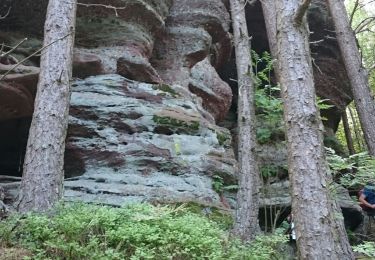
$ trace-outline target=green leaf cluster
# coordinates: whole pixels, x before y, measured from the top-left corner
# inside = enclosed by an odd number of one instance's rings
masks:
[[[281,236],[269,237],[259,237],[252,245],[245,245],[234,239],[229,239],[229,234],[213,221],[201,214],[193,213],[183,206],[153,206],[149,204],[137,204],[119,208],[104,206],[81,204],[62,205],[49,214],[29,214],[25,216],[15,215],[0,223],[0,247],[23,248],[31,251],[33,256],[28,259],[134,259],[265,259],[269,259],[283,252],[279,249],[287,239]]]
[[[364,243],[354,246],[353,247],[353,251],[355,252],[363,255],[368,257],[370,258],[362,258],[365,259],[374,259],[375,257],[375,244],[374,242],[366,241]]]
[[[261,123],[257,130],[256,136],[258,141],[261,145],[267,143],[281,139],[284,139],[283,107],[283,103],[280,97],[280,87],[271,85],[271,72],[273,68],[273,61],[269,53],[265,52],[260,55],[253,51],[252,54],[254,72],[254,78],[257,88],[255,94],[255,101],[257,121]]]
[[[326,148],[327,160],[330,168],[333,174],[339,181],[342,185],[348,188],[359,188],[365,185],[369,182],[374,182],[375,178],[375,158],[372,157],[365,152],[356,154],[348,157],[342,157],[336,154],[334,150],[330,148]]]
[[[225,185],[223,177],[222,177],[218,175],[215,175],[211,178],[213,179],[212,184],[213,190],[219,194],[221,194],[225,191],[235,191],[238,189],[238,185]]]

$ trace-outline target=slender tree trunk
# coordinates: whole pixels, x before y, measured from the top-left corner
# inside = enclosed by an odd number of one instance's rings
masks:
[[[63,167],[65,144],[65,139],[67,130],[70,95],[70,83],[72,72],[72,60],[76,11],[76,0],[69,1],[49,0],[44,31],[44,46],[50,45],[41,55],[41,66],[34,112],[28,141],[23,174],[18,202],[18,209],[20,212],[35,211],[44,211],[50,208],[62,197],[63,191]]]
[[[339,45],[345,66],[350,82],[356,107],[369,153],[373,156],[375,156],[375,105],[368,81],[368,71],[363,67],[361,58],[356,41],[355,35],[351,27],[343,0],[327,0],[336,31],[336,35]]]
[[[262,0],[261,2],[262,6],[263,14],[265,22],[268,40],[269,44],[270,52],[273,58],[276,59],[278,55],[277,45],[276,34],[277,36],[276,19],[276,4],[275,0]],[[278,80],[279,82],[279,75],[280,73],[277,66],[274,66],[275,73]]]
[[[358,116],[354,115],[353,111],[349,105],[348,108],[353,125],[353,127],[359,151],[363,151],[364,147],[363,139],[360,133],[361,131],[361,130],[357,123],[357,117]]]
[[[347,114],[345,109],[342,113],[342,118],[344,131],[346,140],[349,153],[351,155],[355,154],[355,150],[351,133],[350,126],[349,124]]]
[[[234,37],[234,41],[236,56],[236,62],[238,78],[238,120],[239,138],[238,142],[239,178],[239,190],[237,196],[237,203],[236,218],[233,230],[233,233],[245,241],[252,240],[260,230],[258,217],[259,205],[259,190],[260,180],[255,153],[256,142],[255,125],[255,107],[254,100],[255,94],[254,83],[252,77],[252,72],[250,44],[246,22],[245,11],[246,0],[230,0]]]
[[[288,162],[291,186],[292,206],[292,211],[295,222],[299,259],[326,259],[335,260],[354,259],[341,216],[337,214],[339,208],[329,191],[331,179],[326,165],[323,142],[323,128],[316,103],[316,98],[309,44],[309,33],[305,17],[301,13],[301,8],[307,8],[300,4],[301,0],[278,0],[276,4],[277,20],[278,66],[280,73],[280,81],[282,88],[282,95],[284,102],[284,117],[286,125],[288,152]],[[296,13],[301,19],[296,20]],[[304,0],[303,5],[310,1]]]

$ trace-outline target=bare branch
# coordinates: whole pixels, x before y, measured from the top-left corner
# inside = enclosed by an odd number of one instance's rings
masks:
[[[37,50],[33,53],[28,56],[16,64],[1,76],[0,81],[1,81],[11,72],[24,62],[37,54],[50,46],[58,41],[62,40],[69,36],[72,33],[70,33],[66,35],[53,41],[50,43]]]
[[[23,43],[29,39],[27,38],[25,38],[22,40],[8,51],[9,52],[5,52],[3,55],[2,50],[1,48],[0,52],[0,58],[5,57],[12,53],[13,52]],[[3,44],[2,46],[4,46]]]
[[[126,8],[127,7],[117,7],[109,5],[101,4],[91,4],[77,3],[77,5],[88,7],[103,7],[108,9],[112,9],[115,13],[116,17],[120,16],[118,14],[118,10],[122,10]]]
[[[365,28],[367,26],[373,22],[375,22],[375,16],[370,16],[372,17],[367,17],[367,18],[360,22],[354,30],[354,31],[356,34],[362,32]]]
[[[311,0],[303,0],[303,1],[299,7],[298,8],[296,12],[296,14],[294,18],[294,22],[297,27],[301,26],[303,18],[311,2]]]
[[[350,25],[352,25],[354,17],[355,14],[358,9],[359,4],[359,0],[356,0],[354,4],[353,10],[352,11],[350,15]]]
[[[322,39],[320,40],[309,42],[311,45],[316,45],[320,43],[324,42],[325,39]]]
[[[4,19],[9,15],[11,8],[10,6],[6,14],[2,16],[0,14],[0,20],[3,19]]]

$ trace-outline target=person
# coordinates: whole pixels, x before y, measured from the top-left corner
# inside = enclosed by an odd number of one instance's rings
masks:
[[[295,226],[293,219],[293,214],[291,214],[287,217],[287,221],[289,224],[289,229],[287,231],[289,235],[290,242],[294,242],[296,241],[296,237]]]
[[[361,193],[359,197],[359,200],[361,204],[361,206],[368,214],[375,215],[375,187],[372,183],[368,183],[364,188]]]

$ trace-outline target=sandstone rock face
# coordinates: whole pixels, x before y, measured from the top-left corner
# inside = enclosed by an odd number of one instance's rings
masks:
[[[235,76],[231,49],[229,5],[227,0],[105,0],[81,0],[78,10],[76,41],[73,74],[80,79],[75,81],[72,90],[70,117],[66,151],[66,199],[105,203],[116,205],[137,201],[170,202],[193,202],[216,207],[235,207],[234,194],[226,194],[213,188],[214,182],[218,180],[224,185],[235,184],[237,171],[231,136],[228,130],[216,125],[225,119],[235,128],[235,109],[230,110],[232,117],[229,121],[227,115],[232,103],[232,94],[236,95]],[[37,84],[39,58],[34,56],[0,83],[0,174],[20,174]],[[323,0],[314,1],[309,13],[310,28],[312,32],[312,53],[314,58],[315,78],[318,94],[336,106],[325,115],[329,119],[327,125],[333,131],[337,125],[341,110],[351,101],[351,94],[333,33],[332,24]],[[12,47],[27,35],[32,37],[12,55],[19,60],[40,48],[47,0],[5,0],[0,3],[0,16],[11,7],[12,11],[0,26],[0,40]],[[253,37],[253,46],[259,53],[268,49],[267,41],[260,3],[246,9],[250,33]],[[286,164],[287,156],[284,143],[262,145],[258,151],[260,165],[282,167]],[[289,207],[288,183],[284,181],[272,184],[272,196],[262,198],[262,207],[275,206]],[[0,73],[9,68],[11,61],[0,60]],[[352,205],[341,207],[353,209],[354,214],[359,213]],[[12,195],[17,194],[12,187]]]
[[[341,118],[341,114],[345,108],[353,99],[348,78],[342,60],[339,47],[335,35],[335,30],[326,5],[326,1],[322,0],[314,1],[308,12],[308,18],[311,35],[310,44],[314,70],[314,77],[317,95],[323,99],[327,99],[329,103],[335,106],[334,108],[323,112],[323,116],[327,118],[328,120],[324,122],[325,126],[332,129],[335,133]]]
[[[230,134],[228,130],[217,126],[203,117],[200,99],[178,85],[171,86],[163,84],[147,84],[129,80],[118,75],[105,75],[87,78],[74,84],[71,102],[71,114],[66,154],[66,174],[71,176],[80,175],[65,182],[66,196],[67,200],[79,200],[106,203],[117,205],[134,201],[181,202],[195,201],[201,204],[222,207],[220,198],[212,187],[212,176],[220,176],[228,182],[235,183],[236,163],[230,144]]]
[[[151,0],[116,0],[106,1],[105,5],[118,8],[104,8],[102,1],[87,0],[82,1],[78,10],[76,43],[79,47],[79,51],[99,55],[104,64],[104,73],[118,73],[130,79],[143,82],[160,83],[161,79],[156,71],[150,63],[149,59],[152,53],[156,36],[164,30],[164,21],[172,2],[171,0],[161,0],[156,2]]]

